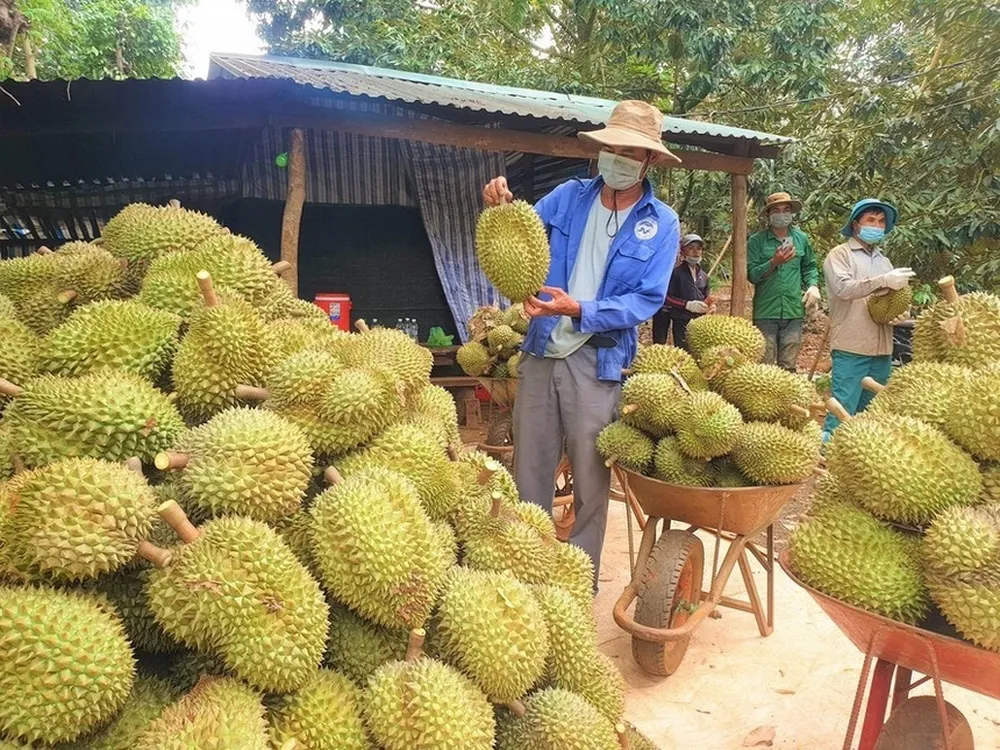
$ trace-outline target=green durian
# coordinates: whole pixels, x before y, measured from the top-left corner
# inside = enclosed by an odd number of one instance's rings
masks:
[[[642,373],[629,376],[623,386],[621,396],[621,421],[630,426],[648,433],[656,437],[663,437],[673,433],[678,425],[683,402],[690,396],[673,375],[660,373]]]
[[[608,464],[617,463],[630,470],[641,473],[647,473],[653,456],[654,448],[653,440],[639,430],[621,421],[613,422],[602,429],[597,438],[597,450],[606,460]]]
[[[515,352],[507,361],[507,373],[509,378],[513,378],[515,379],[519,377],[518,369],[522,358],[522,352]]]
[[[268,716],[273,747],[282,748],[287,741],[296,740],[301,750],[371,750],[372,746],[362,723],[361,713],[362,695],[356,686],[346,677],[333,671],[321,669],[316,672],[312,679],[296,692],[275,697],[268,702]]]
[[[808,408],[819,399],[815,389],[807,378],[787,371],[775,365],[763,364],[748,364],[729,372],[721,389],[722,395],[739,409],[747,421],[778,422],[792,429],[797,429],[810,420]]]
[[[938,301],[919,316],[913,334],[912,344],[914,361],[938,361],[977,369],[1000,361],[1000,297],[981,291],[960,296],[946,297]]]
[[[505,324],[494,327],[487,335],[487,341],[490,352],[496,355],[504,356],[508,357],[518,349],[523,342],[523,336],[515,331],[508,325]]]
[[[502,312],[500,320],[503,324],[509,326],[517,333],[523,335],[527,333],[530,320],[524,310],[523,302],[516,302]]]
[[[570,542],[556,546],[553,564],[551,571],[550,582],[566,590],[578,601],[588,608],[591,607],[595,593],[595,573],[593,561],[583,549]]]
[[[679,447],[686,456],[697,459],[711,459],[727,454],[734,446],[738,430],[743,421],[739,410],[716,393],[708,391],[693,394],[683,402],[679,415],[676,432]]]
[[[883,293],[877,293],[870,295],[867,299],[867,305],[869,314],[874,322],[880,324],[889,324],[894,320],[908,311],[912,305],[913,293],[911,287],[907,286],[897,290],[889,290]]]
[[[717,392],[721,392],[726,379],[731,372],[751,362],[750,358],[735,346],[724,345],[710,347],[703,352],[698,359],[698,363],[711,389]]]
[[[977,459],[988,461],[1000,461],[1000,390],[1000,367],[991,367],[975,372],[967,382],[956,383],[952,390],[952,398],[948,398],[946,392],[937,394],[948,407],[944,417],[943,428],[947,435]]]
[[[486,277],[502,295],[513,302],[520,302],[537,293],[544,284],[549,271],[550,253],[547,233],[541,220],[531,205],[521,200],[486,208],[479,217],[476,228],[475,244],[478,261]]]
[[[819,436],[806,434],[789,429],[779,424],[762,422],[747,422],[739,428],[737,438],[731,456],[736,466],[748,478],[758,485],[781,485],[802,482],[810,476],[818,464],[821,441]]]
[[[713,479],[709,463],[706,461],[687,457],[681,450],[679,440],[675,437],[666,437],[657,441],[653,457],[652,472],[653,476],[662,481],[677,485],[706,487],[711,486]]]
[[[903,367],[896,368],[890,376],[885,388],[872,399],[866,409],[866,414],[875,415],[889,413],[919,419],[940,429],[946,429],[946,421],[953,408],[952,402],[956,398],[967,399],[974,371],[960,366],[934,362],[913,362]]]
[[[546,688],[530,695],[524,702],[524,715],[518,718],[505,718],[498,727],[498,750],[620,750],[621,746],[613,724],[582,696],[560,688]]]
[[[429,349],[418,344],[401,330],[376,327],[361,334],[352,336],[349,345],[344,347],[342,358],[346,364],[358,368],[379,370],[389,373],[404,393],[410,393],[420,390],[430,382],[430,376],[433,365],[433,356]]]
[[[754,486],[754,483],[742,473],[729,457],[721,457],[711,461],[712,481],[712,486],[722,488],[734,488]]]
[[[66,747],[60,745],[60,750],[133,750],[138,747],[141,738],[153,720],[157,719],[165,708],[174,702],[177,697],[176,692],[169,683],[153,677],[139,676],[135,681],[131,692],[123,707],[110,723],[97,732]]]
[[[38,335],[27,326],[15,319],[1,319],[0,324],[0,377],[15,384],[22,384],[34,377],[37,373],[42,340]],[[0,393],[0,408],[8,401],[8,397]]]
[[[431,384],[424,387],[410,398],[407,407],[407,411],[414,414],[424,416],[439,421],[444,427],[448,444],[457,445],[461,443],[459,429],[457,407],[454,399],[450,392],[440,386]]]
[[[385,628],[355,614],[345,606],[334,603],[331,607],[329,622],[329,637],[325,664],[350,678],[358,687],[364,687],[374,672],[385,663],[404,659],[407,650],[408,632],[404,629]]]
[[[709,349],[719,346],[732,346],[741,352],[750,362],[757,363],[764,357],[765,341],[762,333],[750,321],[743,318],[724,315],[705,315],[690,321],[686,330],[686,341],[695,358],[700,359]]]
[[[478,377],[486,375],[493,361],[492,357],[486,347],[478,342],[472,341],[460,346],[456,353],[456,361],[467,376]]]
[[[180,644],[166,633],[150,608],[146,588],[150,573],[150,565],[137,563],[122,568],[112,573],[101,576],[96,582],[96,589],[111,602],[120,616],[130,643],[137,650],[152,654],[173,653],[181,649]]]
[[[651,344],[640,347],[631,367],[632,372],[636,374],[652,374],[671,375],[675,373],[680,376],[688,387],[693,390],[706,390],[707,382],[694,358],[685,350],[677,347],[660,344]]]

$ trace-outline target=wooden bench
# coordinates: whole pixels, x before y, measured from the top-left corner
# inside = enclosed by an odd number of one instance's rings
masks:
[[[475,394],[475,389],[479,382],[478,378],[467,376],[443,376],[439,377],[431,377],[431,383],[447,389],[453,393],[458,409],[458,414],[460,423],[472,428],[481,428],[483,424],[482,413],[479,401]]]

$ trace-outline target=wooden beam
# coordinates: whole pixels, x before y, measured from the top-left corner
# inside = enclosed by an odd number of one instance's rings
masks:
[[[731,192],[733,247],[733,266],[730,315],[741,316],[745,314],[748,281],[747,276],[747,245],[748,217],[747,194],[747,176],[734,173],[731,177]]]
[[[288,162],[288,187],[282,222],[281,243],[281,260],[292,265],[285,277],[294,294],[298,297],[298,265],[299,233],[305,196],[305,169],[304,130],[295,127],[291,134],[291,145]]]
[[[514,130],[488,128],[445,122],[383,116],[330,110],[329,114],[284,114],[271,117],[271,124],[276,125],[342,132],[375,137],[417,141],[489,151],[518,152],[566,158],[593,159],[597,153],[596,147],[575,137],[558,136]],[[678,149],[674,151],[683,162],[671,168],[749,174],[754,160],[748,157]]]

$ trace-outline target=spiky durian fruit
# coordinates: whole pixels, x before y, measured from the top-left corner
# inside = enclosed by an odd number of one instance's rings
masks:
[[[546,688],[530,695],[524,702],[524,714],[518,718],[505,715],[498,728],[498,749],[503,750],[619,750],[621,746],[613,724],[583,697],[575,693],[557,688]]]
[[[390,371],[350,367],[342,371],[326,386],[318,403],[317,413],[321,421],[328,426],[321,444],[325,452],[340,453],[353,449],[373,438],[392,424],[401,414],[405,398],[405,394]]]
[[[503,296],[514,302],[520,302],[537,293],[546,280],[550,263],[550,251],[546,230],[534,208],[524,201],[517,201],[488,208],[481,214],[477,222],[475,244],[479,264],[488,280],[496,287]]]
[[[407,407],[407,411],[413,414],[427,417],[439,421],[444,427],[448,444],[457,445],[461,443],[461,438],[459,433],[457,407],[454,399],[450,392],[440,386],[432,384],[424,387],[410,398]]]
[[[221,412],[204,424],[182,434],[170,451],[156,455],[156,466],[162,470],[177,468],[176,483],[185,506],[196,508],[210,515],[234,514],[269,522],[295,513],[300,508],[311,477],[313,463],[311,447],[301,430],[277,414],[265,411],[239,407]]]
[[[187,419],[195,423],[203,421],[225,409],[240,404],[235,392],[239,385],[261,386],[273,360],[273,353],[268,346],[270,341],[265,323],[248,303],[238,298],[219,301],[214,292],[206,293],[206,306],[192,312],[187,333],[179,346],[173,363],[172,374],[178,397],[178,406]],[[210,277],[200,275],[200,281],[210,283]]]
[[[698,363],[711,389],[717,392],[721,392],[729,373],[751,361],[741,350],[734,346],[726,345],[710,347],[703,352],[698,359]]]
[[[473,682],[453,668],[433,659],[408,653],[408,660],[388,663],[379,668],[369,681],[363,711],[366,726],[377,743],[386,750],[493,750],[495,727],[493,711],[486,698]]]
[[[11,319],[0,319],[0,377],[16,384],[24,383],[37,374],[39,356],[41,352],[41,339],[35,332],[17,320]],[[8,397],[0,393],[0,408],[6,403]]]
[[[91,243],[77,242],[61,246],[55,254],[58,265],[59,284],[64,290],[62,295],[78,305],[104,300],[120,298],[125,295],[125,281],[127,274],[127,268],[125,264],[106,250]]]
[[[951,399],[939,395],[950,407],[944,417],[944,431],[959,445],[978,459],[989,461],[1000,461],[1000,440],[996,439],[1000,431],[1000,367],[994,366],[979,370],[965,383],[959,382],[953,389]]]
[[[705,315],[690,321],[686,333],[686,340],[696,359],[700,359],[710,348],[718,346],[731,346],[736,348],[751,362],[760,362],[764,355],[765,341],[762,333],[749,321],[743,318],[721,315]]]
[[[489,373],[489,377],[497,379],[504,379],[509,377],[509,375],[506,362],[499,362],[493,366]]]
[[[740,411],[721,396],[713,392],[699,392],[692,395],[683,402],[679,415],[677,430],[678,444],[682,452],[690,458],[703,459],[715,458],[729,453],[735,443],[738,429],[742,422]]]
[[[619,420],[610,424],[601,431],[597,438],[597,450],[609,463],[618,463],[627,469],[641,473],[645,473],[648,469],[653,456],[654,446],[653,440],[641,431]]]
[[[946,296],[919,315],[913,336],[913,351],[914,361],[938,361],[973,368],[987,366],[1000,361],[1000,297],[982,292],[967,294],[960,297],[953,293],[953,286],[942,283]]]
[[[139,545],[149,534],[154,514],[154,496],[142,476],[123,465],[87,458],[72,458],[58,461],[41,468],[20,473],[7,483],[6,492],[11,511],[5,526],[6,551],[17,568],[63,581],[85,580],[117,569],[134,558]]]
[[[72,309],[72,296],[64,293],[68,291],[64,277],[62,260],[53,253],[34,253],[27,256],[0,261],[0,292],[14,305],[18,319],[37,334],[44,335],[64,321]]]
[[[678,485],[707,487],[712,485],[712,476],[709,463],[703,460],[693,459],[684,455],[680,448],[679,442],[676,437],[666,437],[659,440],[656,444],[653,460],[653,476],[662,481]]]
[[[152,571],[147,588],[150,607],[167,633],[189,647],[216,653],[236,675],[264,691],[287,692],[302,687],[320,664],[325,647],[328,609],[318,584],[271,528],[260,522],[238,517],[226,517],[206,522],[191,541],[173,549],[173,559],[167,567]]]
[[[251,688],[231,678],[221,677],[207,677],[201,679],[190,692],[164,710],[161,715],[150,724],[137,746],[167,750],[190,750],[194,748],[239,748],[243,750],[268,750],[270,745],[261,696]]]
[[[135,456],[149,462],[156,453],[169,447],[184,428],[183,421],[169,397],[136,374],[112,370],[101,370],[74,378],[45,375],[29,381],[5,409],[4,418],[11,432],[11,440],[28,466],[38,466],[66,457],[89,457],[120,462]]]
[[[629,376],[623,386],[621,396],[622,412],[621,421],[628,425],[658,437],[662,437],[673,433],[677,426],[682,405],[689,395],[673,375],[660,373],[642,373]]]
[[[522,358],[522,352],[515,352],[507,361],[507,365],[508,377],[517,379],[519,376],[518,368]]]
[[[575,599],[586,607],[591,607],[596,591],[596,578],[593,561],[583,549],[572,543],[556,545],[553,565],[550,578],[551,582],[569,592]]]
[[[525,312],[523,303],[517,301],[504,311],[500,319],[502,323],[509,326],[516,332],[522,335],[526,334],[528,329],[530,319]]]
[[[818,464],[821,441],[818,436],[795,431],[778,424],[759,422],[749,422],[741,426],[731,456],[735,464],[744,475],[759,485],[774,485],[791,484],[803,481],[810,476]]]
[[[980,472],[982,476],[983,486],[981,494],[981,500],[985,503],[996,504],[1000,504],[1000,465],[989,463],[980,463]],[[0,435],[0,441],[2,441],[2,435]]]
[[[120,622],[103,607],[85,594],[41,588],[0,588],[0,731],[5,736],[29,742],[52,743],[71,741],[111,720],[124,704],[132,688],[135,672],[132,652]]]
[[[150,608],[146,589],[151,567],[145,563],[137,563],[124,567],[113,573],[101,576],[96,582],[96,589],[109,600],[120,616],[130,642],[136,650],[152,654],[174,653],[181,650],[181,645],[166,633]]]
[[[713,477],[712,486],[722,488],[735,488],[752,486],[755,484],[742,473],[729,457],[722,457],[712,461],[711,468]]]
[[[964,637],[984,648],[1000,652],[1000,504],[950,508],[935,516],[923,539],[923,556],[931,595],[945,616]]]
[[[762,364],[748,364],[729,372],[721,389],[722,395],[739,409],[747,421],[779,422],[793,429],[797,429],[810,420],[807,408],[818,399],[814,386],[807,379],[774,365]]]
[[[6,322],[19,319],[16,307],[9,297],[0,293],[0,321]]]
[[[325,664],[350,678],[358,687],[364,687],[373,673],[384,663],[403,659],[407,650],[408,632],[404,629],[391,629],[380,626],[355,614],[345,606],[334,603],[331,608],[328,645]]]
[[[475,377],[483,376],[488,372],[493,360],[487,348],[478,342],[473,341],[462,345],[456,353],[456,361],[462,369],[468,376]]]
[[[897,290],[889,290],[883,293],[872,294],[867,299],[867,305],[869,313],[873,321],[880,324],[888,324],[908,311],[912,304],[913,291],[911,287],[907,286]]]
[[[517,350],[523,342],[523,336],[515,331],[508,325],[504,324],[496,327],[489,331],[487,335],[487,341],[490,352],[503,358],[507,358]]]
[[[271,338],[271,348],[275,362],[280,363],[293,355],[306,350],[314,350],[327,353],[335,357],[351,342],[352,335],[332,325],[326,319],[311,317],[286,317],[268,321],[268,331]]]
[[[625,722],[626,730],[624,736],[626,741],[622,743],[622,747],[627,747],[631,750],[661,750],[656,744],[629,722]]]
[[[549,637],[543,612],[529,588],[508,572],[485,572],[455,567],[446,580],[437,614],[437,633],[441,656],[468,675],[493,702],[504,703],[521,698],[541,677],[545,668],[549,647]]]
[[[314,555],[327,591],[362,615],[386,627],[420,627],[428,620],[452,558],[422,506],[416,488],[400,474],[385,469],[369,468],[336,484],[317,498],[311,510],[314,521]]]
[[[193,650],[187,650],[173,655],[167,671],[167,678],[172,688],[181,692],[187,692],[194,688],[203,677],[234,677],[232,671],[228,669],[223,660],[213,653]]]
[[[928,607],[928,599],[920,568],[917,541],[903,535],[851,503],[828,500],[813,505],[810,517],[796,528],[791,538],[789,551],[792,568],[807,584],[837,599],[903,622],[914,623],[923,617]]]
[[[101,247],[116,257],[126,259],[128,263],[125,285],[130,292],[138,291],[142,280],[153,259],[168,253],[192,250],[209,237],[227,232],[215,220],[207,215],[181,208],[178,203],[172,202],[169,206],[156,207],[141,203],[129,204],[103,226]]]
[[[370,750],[372,746],[363,725],[361,715],[362,693],[348,678],[333,671],[320,669],[308,683],[294,693],[276,697],[268,702],[268,716],[273,746],[279,748],[292,739],[298,741],[296,747],[305,750]]]
[[[179,317],[171,313],[153,309],[134,301],[120,301],[110,300],[90,304],[79,308],[61,325],[44,338],[39,359],[39,369],[44,372],[67,376],[75,376],[106,367],[132,372],[154,382],[158,380],[171,360],[178,344]]]
[[[653,344],[640,347],[631,367],[632,371],[637,374],[652,374],[671,375],[675,373],[680,376],[688,387],[693,390],[703,390],[707,388],[707,383],[693,357],[686,351],[677,347],[660,344]]]
[[[871,512],[887,520],[922,525],[930,522],[936,514],[949,507],[977,503],[982,487],[982,478],[974,461],[934,427],[915,419],[886,414],[875,417],[858,417],[840,425],[827,445],[827,468],[836,478],[848,497]]]
[[[93,734],[81,739],[67,747],[60,746],[60,750],[132,750],[140,746],[140,739],[150,725],[177,697],[176,691],[168,682],[153,677],[139,676],[135,681],[131,692],[122,709],[109,724]]]
[[[363,369],[372,369],[390,373],[405,393],[411,393],[421,389],[428,384],[433,364],[433,355],[428,349],[415,342],[401,330],[377,327],[350,338],[349,345],[345,346],[341,356],[346,364]]]
[[[945,429],[946,419],[953,409],[953,398],[967,399],[973,371],[961,366],[935,362],[913,362],[904,367],[896,368],[890,376],[885,388],[872,399],[865,412],[870,415],[890,413],[919,419],[940,429]]]

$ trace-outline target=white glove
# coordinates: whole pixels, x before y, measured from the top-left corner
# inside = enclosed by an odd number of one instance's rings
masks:
[[[899,290],[908,285],[910,279],[916,275],[914,271],[910,268],[905,267],[903,268],[896,268],[882,276],[882,284],[887,287],[894,290]]]
[[[808,311],[818,306],[821,300],[821,296],[817,286],[811,285],[804,293],[802,297],[802,301]]]
[[[704,301],[696,300],[686,302],[685,309],[696,314],[703,314],[709,312],[709,306]]]
[[[908,310],[890,321],[890,325],[895,326],[910,320],[911,316],[910,311]]]

